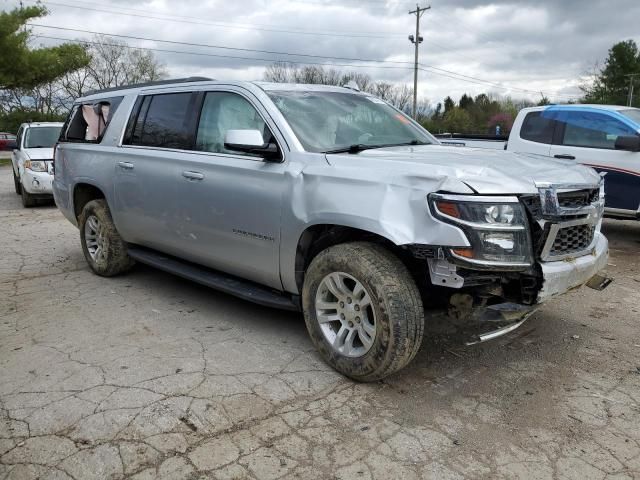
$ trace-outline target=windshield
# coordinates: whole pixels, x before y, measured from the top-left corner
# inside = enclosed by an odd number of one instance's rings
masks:
[[[24,144],[24,148],[50,148],[54,146],[60,136],[61,126],[48,126],[46,127],[31,127],[26,130]]]
[[[305,150],[312,152],[329,152],[357,145],[362,147],[410,144],[431,144],[436,142],[426,131],[413,125],[409,118],[378,98],[346,92],[292,91],[273,91],[267,93],[289,123]]]
[[[620,110],[620,113],[630,119],[637,124],[640,125],[640,109],[632,108],[634,109],[630,109]]]

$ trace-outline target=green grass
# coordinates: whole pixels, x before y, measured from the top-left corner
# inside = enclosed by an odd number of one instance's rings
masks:
[[[0,166],[10,165],[11,163],[11,159],[9,158],[0,158]]]

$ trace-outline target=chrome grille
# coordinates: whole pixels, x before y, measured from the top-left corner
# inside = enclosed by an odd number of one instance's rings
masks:
[[[588,206],[599,199],[599,189],[587,189],[571,192],[561,192],[557,193],[559,206],[563,208],[570,208],[574,209]]]
[[[550,257],[554,257],[574,253],[581,252],[588,248],[592,243],[595,231],[595,226],[587,224],[582,224],[561,228],[558,230],[548,255]]]
[[[593,245],[598,222],[602,216],[604,200],[600,198],[600,187],[581,185],[568,185],[538,184],[539,195],[523,196],[521,200],[528,212],[531,223],[530,229],[534,252],[537,258],[542,261],[555,261],[587,254]]]

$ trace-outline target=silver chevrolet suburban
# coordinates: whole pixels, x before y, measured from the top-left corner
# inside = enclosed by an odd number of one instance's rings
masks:
[[[214,81],[198,77],[101,91],[78,99],[64,126],[55,153],[54,197],[60,210],[79,229],[82,248],[91,270],[102,276],[122,274],[138,261],[266,306],[302,311],[311,339],[323,358],[338,371],[359,381],[376,381],[408,365],[421,345],[425,322],[435,312],[445,312],[468,336],[468,344],[493,338],[517,328],[544,300],[585,284],[602,289],[610,280],[596,274],[607,264],[608,242],[600,232],[604,201],[602,178],[591,169],[562,160],[524,157],[508,152],[443,146],[412,119],[378,98],[350,88],[324,86]]]

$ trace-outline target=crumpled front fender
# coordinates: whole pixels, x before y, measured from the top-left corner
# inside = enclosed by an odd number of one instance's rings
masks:
[[[281,275],[285,290],[298,293],[295,278],[295,258],[299,240],[306,229],[315,225],[334,225],[355,228],[379,235],[397,245],[416,244],[463,246],[469,245],[465,235],[459,228],[437,220],[431,215],[427,202],[427,195],[432,192],[443,191],[467,194],[474,192],[462,182],[448,177],[410,174],[403,175],[391,170],[381,173],[379,169],[368,171],[366,167],[360,168],[329,166],[325,165],[308,165],[304,170],[290,172],[290,190],[283,209],[281,255]]]

